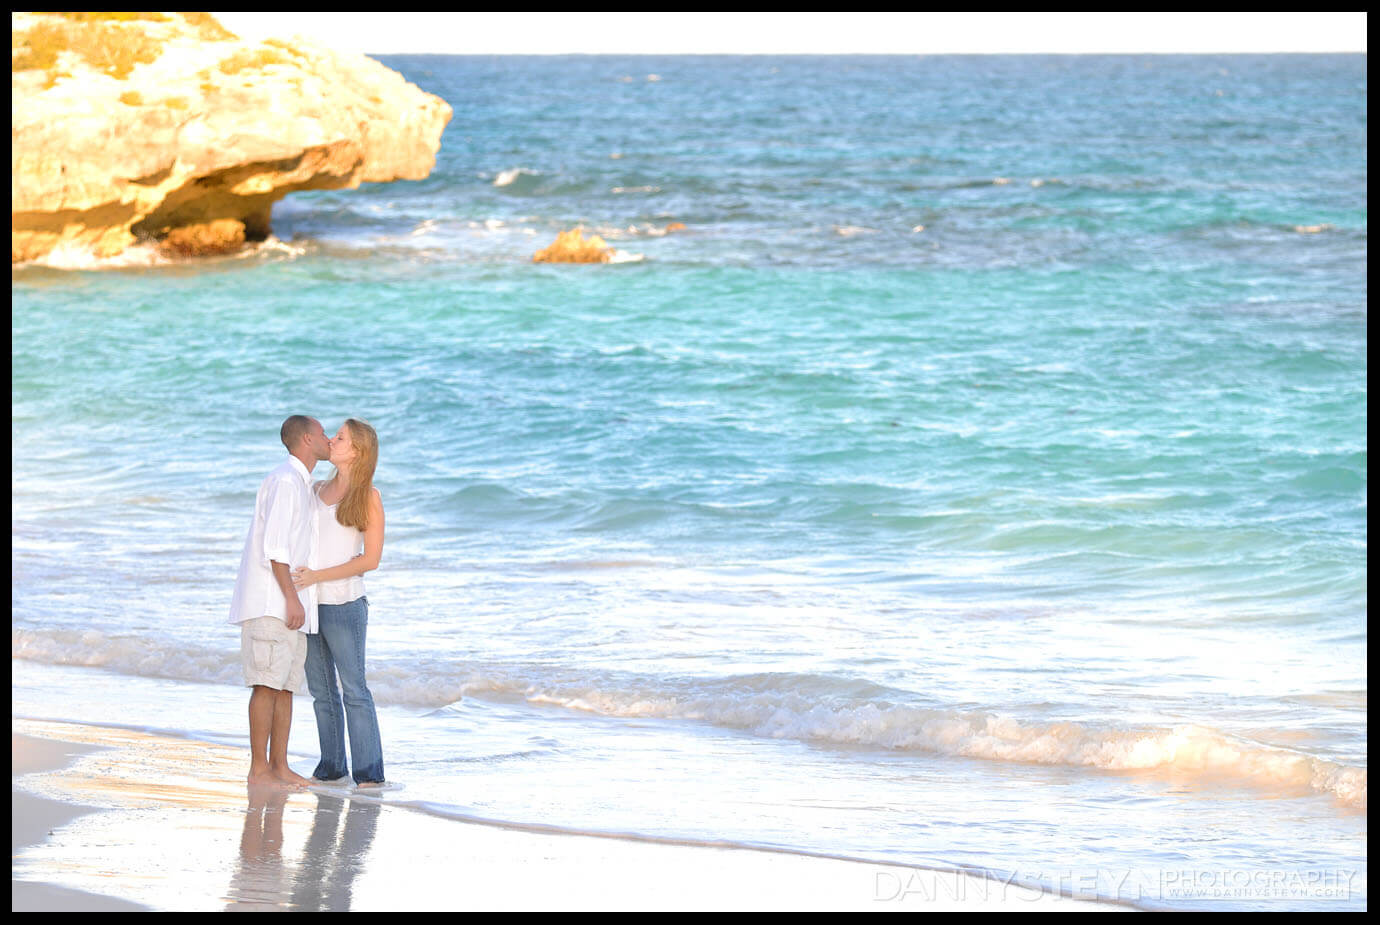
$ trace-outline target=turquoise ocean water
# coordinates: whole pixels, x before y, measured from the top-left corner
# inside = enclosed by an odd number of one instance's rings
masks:
[[[12,272],[12,687],[14,715],[127,725],[241,745],[247,741],[236,632],[224,620],[258,481],[283,456],[276,429],[287,413],[367,418],[380,432],[388,536],[382,569],[369,575],[371,673],[395,801],[450,816],[992,871],[1151,907],[1360,909],[1366,905],[1367,90],[1365,56],[784,58],[485,58],[429,56],[381,59],[456,110],[429,179],[291,196],[275,208],[273,239],[238,257],[178,264],[140,250],[105,264],[71,252]],[[598,266],[533,265],[530,255],[576,224],[641,260]],[[309,701],[301,699],[293,739],[294,766],[308,773],[317,755]]]

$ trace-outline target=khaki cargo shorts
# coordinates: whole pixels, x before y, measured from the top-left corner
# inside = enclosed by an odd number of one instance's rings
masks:
[[[305,689],[305,663],[308,647],[306,633],[296,630],[289,630],[282,620],[268,616],[248,620],[242,623],[242,664],[246,687],[261,686],[273,689],[297,692]]]

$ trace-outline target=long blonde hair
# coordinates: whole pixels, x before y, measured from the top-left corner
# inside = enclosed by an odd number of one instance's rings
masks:
[[[349,468],[349,480],[344,494],[337,507],[336,518],[341,525],[352,526],[361,531],[367,527],[373,492],[373,478],[378,460],[379,444],[376,432],[368,423],[355,419],[347,419],[344,424],[349,430],[352,445],[357,453]]]

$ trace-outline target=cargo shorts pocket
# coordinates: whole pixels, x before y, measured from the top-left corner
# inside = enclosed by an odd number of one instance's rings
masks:
[[[274,652],[277,642],[270,639],[251,638],[251,654],[253,667],[259,671],[266,671],[272,666]]]

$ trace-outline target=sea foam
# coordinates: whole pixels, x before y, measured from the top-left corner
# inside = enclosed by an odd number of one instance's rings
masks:
[[[1327,793],[1349,807],[1366,810],[1368,770],[1241,738],[1203,725],[1180,724],[1165,728],[1122,728],[1114,724],[1014,718],[999,711],[896,703],[898,693],[856,680],[813,675],[760,675],[688,681],[677,679],[592,677],[585,681],[543,677],[543,669],[441,662],[398,664],[379,659],[371,663],[369,684],[377,703],[438,708],[470,696],[497,697],[613,717],[694,721],[768,738],[789,739],[847,747],[883,748],[984,760],[1095,769],[1112,772],[1149,772],[1183,778],[1243,784],[1257,789],[1286,794]],[[241,681],[238,648],[229,640],[220,648],[193,648],[89,630],[12,631],[12,657],[52,664],[94,667],[141,676],[238,685]]]

